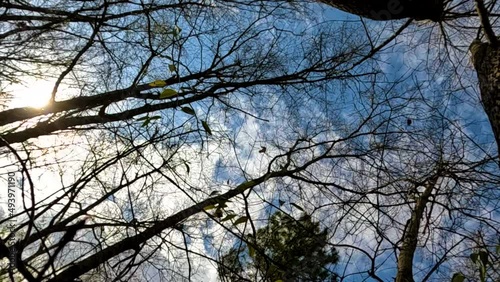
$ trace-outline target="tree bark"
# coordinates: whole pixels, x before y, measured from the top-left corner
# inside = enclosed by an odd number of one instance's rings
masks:
[[[498,153],[500,153],[500,46],[499,39],[497,38],[489,21],[488,13],[483,0],[476,0],[476,8],[483,31],[488,43],[481,42],[479,39],[474,40],[470,47],[472,61],[478,77],[480,91],[483,106],[490,122],[498,148]]]
[[[419,235],[420,224],[427,204],[438,179],[439,171],[438,171],[435,176],[428,180],[423,193],[418,198],[416,201],[415,206],[412,212],[411,217],[408,221],[402,239],[402,245],[400,253],[398,257],[398,264],[395,282],[414,282],[413,275],[413,260],[418,241]]]
[[[500,152],[500,48],[490,43],[483,43],[478,41],[474,41],[471,46],[470,50],[472,54],[472,61],[477,73],[482,102],[483,105],[488,117]]]
[[[367,18],[375,20],[392,20],[408,18],[419,20],[431,20],[437,22],[442,20],[444,12],[444,0],[362,0],[318,0],[321,2],[347,12]]]

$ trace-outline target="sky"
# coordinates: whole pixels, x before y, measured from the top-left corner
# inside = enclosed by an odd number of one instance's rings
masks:
[[[438,64],[443,52],[425,41],[436,31],[427,30],[423,22],[416,25],[383,50],[369,66],[381,73],[381,82],[401,81],[394,89],[378,86],[372,89],[371,81],[339,82],[327,83],[320,88],[291,90],[278,96],[275,87],[264,86],[251,89],[257,94],[242,91],[227,98],[230,103],[248,111],[253,117],[240,111],[224,111],[224,107],[205,101],[191,105],[198,115],[194,117],[178,110],[162,113],[162,119],[153,121],[149,131],[156,126],[174,132],[199,126],[201,118],[207,121],[214,133],[213,142],[198,143],[185,138],[175,154],[169,161],[170,170],[165,174],[183,182],[184,191],[179,189],[164,179],[158,176],[138,182],[111,197],[97,208],[92,220],[96,223],[108,217],[118,220],[130,221],[132,212],[145,219],[155,216],[166,216],[192,203],[192,199],[201,200],[213,191],[223,192],[248,179],[263,174],[274,156],[293,144],[295,139],[308,134],[315,134],[313,140],[319,142],[337,138],[353,127],[370,112],[369,95],[374,94],[384,108],[397,107],[394,111],[380,109],[380,118],[392,118],[390,128],[403,129],[400,140],[384,141],[396,143],[405,141],[411,145],[412,136],[405,131],[413,131],[426,137],[430,144],[435,140],[431,132],[423,132],[426,126],[437,128],[440,115],[447,117],[448,135],[463,134],[479,143],[492,144],[492,134],[472,86],[477,82],[463,52],[451,57],[451,61],[459,65],[461,73],[446,78],[451,66]],[[377,247],[376,234],[365,221],[356,222],[348,217],[384,217],[366,206],[353,204],[358,210],[353,216],[349,211],[324,208],[314,210],[314,205],[326,204],[330,197],[349,198],[348,194],[324,192],[320,195],[314,188],[300,187],[289,179],[260,185],[249,198],[249,212],[257,219],[266,219],[270,210],[269,203],[276,203],[277,198],[286,200],[285,210],[296,216],[301,215],[291,202],[314,212],[324,225],[337,231],[332,237],[333,244],[352,244],[371,250]],[[41,138],[35,141],[41,148],[59,142],[64,149],[57,152],[43,149],[31,153],[40,161],[29,170],[36,183],[36,198],[43,199],[71,184],[78,175],[86,171],[78,166],[93,158],[86,155],[87,141],[96,146],[94,158],[100,153],[121,151],[120,143],[107,136],[95,133],[91,136],[68,135],[70,139]],[[283,19],[263,18],[256,23],[258,29],[272,25],[303,31],[302,44],[298,35],[280,41],[280,47],[307,48],[316,38],[314,32],[318,26],[331,29],[330,35],[336,36],[335,27],[342,21],[357,21],[357,18],[322,5],[313,5],[313,12],[318,18],[305,17],[299,12],[293,16],[294,24],[289,24]],[[143,152],[149,162],[134,166],[134,159],[141,156],[131,156],[90,183],[85,205],[92,203],[93,198],[125,181],[126,176],[146,171],[169,157],[172,151],[149,149]],[[224,229],[200,215],[193,218],[188,246],[191,250],[216,256],[219,248],[227,250],[234,240],[225,235]],[[376,180],[356,179],[350,166],[369,171],[367,163],[339,159],[319,163],[313,167],[320,179],[335,181],[351,187],[372,187]],[[183,47],[172,51],[170,57],[181,56],[184,68],[199,69],[207,66],[213,55],[209,51],[211,37],[206,37],[199,41],[189,40]],[[44,100],[38,97],[50,90],[51,81],[28,80],[26,89],[12,88],[16,96],[8,107],[41,106]],[[361,253],[339,248],[342,260],[334,270],[346,274],[353,273],[345,281],[359,281],[367,275],[355,273],[365,268],[367,261]],[[220,23],[229,32],[252,21],[249,11],[223,10],[219,16],[231,19]],[[205,259],[193,258],[192,263],[197,272],[192,281],[217,281],[216,265]],[[370,27],[366,32],[380,44],[400,23],[375,23],[367,21]],[[384,250],[378,260],[380,277],[390,280],[395,272],[394,258],[389,250]],[[185,261],[177,257],[182,251],[172,249],[161,253],[175,268],[187,273]],[[165,64],[169,58],[154,62],[144,81],[159,79],[165,75]],[[0,159],[2,171],[0,185],[5,186],[5,174],[12,169],[13,155],[7,154]],[[227,207],[238,214],[243,214],[245,208],[240,198]],[[183,238],[179,232],[172,231],[167,235],[170,241],[182,246]],[[362,37],[362,24],[353,24],[352,42]],[[134,143],[139,144],[146,140],[147,134],[141,135],[141,128],[137,122]],[[439,93],[457,86],[457,79],[466,86],[466,91],[448,91],[446,95]],[[280,54],[291,63],[298,62],[289,49]],[[426,267],[426,252],[417,254],[416,263]],[[398,232],[390,228],[391,223],[381,221],[387,225],[387,237],[395,237]],[[184,35],[189,33],[188,22],[178,21]],[[271,29],[263,37],[271,42],[276,31]],[[320,153],[323,148],[308,151],[300,162],[308,156]],[[146,276],[156,277],[152,267],[145,270]],[[401,103],[386,103],[382,94]],[[61,166],[51,163],[52,159],[65,160]],[[114,229],[104,229],[103,234],[113,236]],[[405,127],[407,119],[413,119],[413,128]],[[485,148],[492,154],[496,153],[494,144]],[[333,36],[331,46],[342,42]],[[409,99],[406,108],[400,108],[404,99]],[[135,210],[130,209],[130,198],[134,199]],[[247,59],[256,54],[255,50],[249,50]],[[335,222],[347,218],[343,227]],[[262,220],[256,220],[257,227],[266,223]],[[132,50],[125,50],[123,56],[130,56]],[[238,225],[237,232],[249,232]],[[101,139],[118,144],[102,144]],[[137,62],[143,59],[137,50]],[[264,145],[267,152],[258,153]],[[345,148],[358,145],[345,143]],[[145,193],[143,187],[154,188]],[[160,38],[156,44],[160,47],[163,43]],[[231,46],[230,41],[222,50]],[[203,45],[205,53],[199,52]],[[349,228],[357,230],[354,235]],[[467,154],[477,153],[472,149]],[[61,93],[69,93],[64,88]]]

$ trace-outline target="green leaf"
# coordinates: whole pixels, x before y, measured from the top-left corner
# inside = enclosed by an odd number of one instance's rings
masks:
[[[452,278],[451,282],[463,282],[465,280],[465,276],[461,273],[455,273]]]
[[[236,214],[231,214],[227,215],[224,219],[221,220],[222,222],[230,220],[234,218],[235,216],[236,218]]]
[[[180,27],[176,26],[175,26],[172,31],[173,36],[176,37],[179,35],[180,35],[180,34],[182,30]]]
[[[158,115],[150,117],[150,120],[156,120],[161,118],[161,116]]]
[[[136,119],[138,121],[140,121],[147,120],[149,117],[147,115]]]
[[[216,208],[216,206],[212,204],[213,205],[209,205],[204,208],[205,211],[209,211],[208,210]]]
[[[496,253],[499,254],[500,254],[500,245],[497,245],[496,248]]]
[[[176,70],[176,66],[173,64],[169,64],[169,66],[168,67],[170,72],[175,72]]]
[[[177,91],[173,89],[168,88],[164,90],[163,90],[160,95],[160,99],[164,99],[172,97],[177,95]]]
[[[231,202],[231,200],[223,198],[216,199],[216,201],[221,205],[223,205],[228,202]]]
[[[216,211],[215,211],[213,215],[218,218],[221,218],[223,216],[223,212],[221,208],[222,207],[218,207]]]
[[[481,263],[482,261],[483,266],[487,266],[488,264],[488,252],[483,250],[482,250],[478,252]]]
[[[292,203],[290,204],[301,211],[304,211],[304,209],[296,204],[294,203]]]
[[[283,280],[279,279],[279,280],[274,281],[276,282],[283,282]]]
[[[479,256],[477,253],[473,253],[470,255],[470,259],[471,259],[473,263],[477,263]]]
[[[144,127],[146,127],[151,121],[151,120],[149,117],[145,120],[144,121],[141,126]]]
[[[181,110],[186,113],[190,115],[196,115],[195,111],[192,108],[188,107],[182,107]]]
[[[250,257],[254,258],[255,256],[255,249],[250,245],[248,245],[248,248]]]
[[[155,81],[148,84],[149,86],[154,87],[163,87],[167,85],[167,83],[163,80],[155,80]]]
[[[207,133],[207,134],[212,135],[212,132],[206,121],[202,120],[201,122],[204,129]]]
[[[241,217],[236,220],[233,224],[233,225],[237,225],[243,223],[245,223],[248,219],[248,217],[244,217],[246,216],[242,217]]]
[[[214,190],[216,191],[211,192],[209,196],[214,196],[220,193],[220,191]]]

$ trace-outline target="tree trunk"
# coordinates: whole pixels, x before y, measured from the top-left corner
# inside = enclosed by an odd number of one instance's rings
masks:
[[[320,0],[318,1],[347,12],[350,13],[375,20],[393,20],[407,18],[411,18],[417,20],[431,20],[437,22],[441,21],[444,13],[444,5],[443,0]]]
[[[402,245],[400,253],[398,257],[398,264],[395,282],[414,282],[413,275],[413,260],[418,241],[420,225],[424,212],[430,196],[438,180],[439,170],[435,177],[429,179],[424,191],[416,201],[414,209],[412,212],[411,217],[408,221],[402,239]]]
[[[472,54],[472,61],[477,73],[478,78],[482,102],[490,122],[500,153],[500,48],[489,43],[482,43],[476,40],[471,44],[470,50]]]

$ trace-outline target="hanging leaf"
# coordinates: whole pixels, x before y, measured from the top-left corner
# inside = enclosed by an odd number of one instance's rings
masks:
[[[241,217],[237,219],[233,224],[233,225],[237,225],[243,223],[244,223],[249,219],[246,217]]]
[[[477,253],[473,253],[470,255],[470,260],[471,258],[472,262],[477,263],[479,256]]]
[[[155,81],[148,84],[148,85],[152,87],[163,87],[167,85],[167,83],[163,80],[157,80]]]
[[[138,121],[140,121],[147,120],[149,117],[147,115],[136,119]]]
[[[222,207],[218,207],[216,211],[215,211],[213,215],[215,216],[213,217],[220,218],[223,216],[223,212],[221,208]]]
[[[212,135],[212,132],[206,121],[202,120],[201,122],[204,129],[207,133],[207,134]]]
[[[285,202],[286,201],[280,200],[279,201],[279,206],[282,206]]]
[[[304,211],[304,209],[296,204],[294,203],[292,203],[290,204],[301,211]]]
[[[488,252],[487,252],[483,250],[482,250],[478,253],[480,261],[482,262],[483,266],[487,266],[488,262]]]
[[[168,88],[164,90],[163,90],[160,95],[160,99],[164,99],[172,97],[177,95],[177,91],[173,89]]]
[[[181,110],[186,113],[190,115],[196,115],[195,111],[192,108],[188,107],[182,107]]]
[[[146,127],[151,121],[151,120],[149,117],[145,120],[144,121],[141,126],[144,127]]]
[[[169,66],[168,67],[170,72],[175,72],[176,70],[176,66],[173,64],[169,64]]]
[[[465,280],[465,276],[461,273],[455,273],[452,278],[451,282],[463,282]]]
[[[230,202],[231,202],[231,200],[223,198],[216,199],[216,201],[221,205],[225,205],[225,203]]]
[[[204,210],[207,211],[211,209],[213,209],[217,207],[214,205],[209,205],[205,207]]]
[[[235,217],[237,216],[234,214],[229,214],[231,215],[227,215],[224,219],[221,220],[222,222],[230,220],[234,218]]]
[[[255,249],[250,245],[248,245],[248,248],[250,257],[254,258],[255,256]]]
[[[161,118],[161,116],[157,115],[155,116],[153,116],[148,119],[152,120],[156,120]]]
[[[187,173],[188,175],[190,172],[190,168],[188,164],[186,163],[184,163],[185,167],[186,167]]]
[[[180,34],[182,30],[180,27],[176,26],[175,26],[172,31],[173,36],[176,37],[179,35],[180,35]]]
[[[211,197],[216,195],[220,193],[220,191],[214,190],[216,191],[211,192],[209,196]]]

